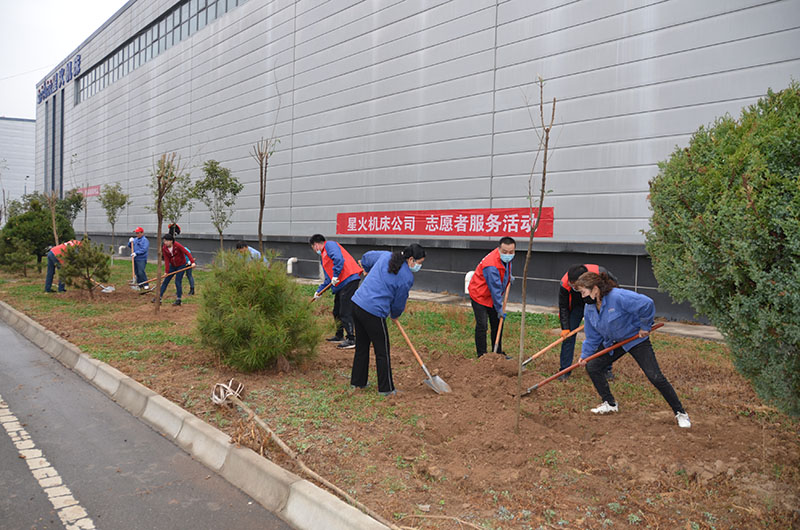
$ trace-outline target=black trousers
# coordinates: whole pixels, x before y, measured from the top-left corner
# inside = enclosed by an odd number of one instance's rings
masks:
[[[354,303],[353,308],[353,318],[355,329],[355,350],[351,375],[351,385],[364,388],[368,381],[369,359],[369,348],[372,343],[375,354],[379,392],[390,392],[395,390],[393,382],[391,367],[389,337],[385,319],[371,314]]]
[[[346,332],[346,338],[350,339],[354,339],[353,307],[352,298],[358,288],[360,281],[356,280],[347,284],[338,292],[334,295],[333,316],[337,324],[336,337],[343,337]]]
[[[497,337],[497,333],[499,325],[499,316],[494,307],[482,305],[471,299],[472,306],[475,317],[475,343],[477,356],[480,357],[487,352],[487,324],[491,324],[491,349],[493,349]],[[501,331],[500,341],[498,349],[498,353],[503,353],[502,342],[502,333]]]
[[[683,407],[673,387],[662,373],[655,357],[651,342],[649,338],[635,346],[629,351],[650,382],[662,395],[672,409],[674,413],[685,412]],[[586,365],[587,371],[596,389],[602,400],[612,405],[616,404],[616,400],[612,394],[605,375],[606,370],[626,353],[622,347],[613,350],[613,355],[606,354],[590,361]]]

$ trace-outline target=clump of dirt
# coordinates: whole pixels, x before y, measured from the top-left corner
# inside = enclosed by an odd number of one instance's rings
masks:
[[[280,425],[279,433],[313,469],[385,516],[404,526],[432,528],[464,528],[459,521],[429,516],[449,516],[482,528],[604,528],[613,524],[660,528],[748,528],[767,526],[786,528],[800,524],[800,438],[795,422],[761,404],[745,381],[734,370],[727,354],[707,353],[701,340],[653,337],[658,360],[692,418],[692,429],[679,429],[671,411],[630,357],[614,364],[617,379],[611,384],[620,405],[620,413],[597,417],[587,410],[600,402],[584,370],[575,370],[568,382],[555,381],[520,399],[517,416],[518,362],[491,353],[477,359],[419,351],[430,370],[451,385],[453,393],[438,395],[424,384],[425,375],[404,343],[393,340],[391,357],[397,396],[378,399],[374,373],[366,390],[348,388],[353,352],[323,342],[316,359],[256,374],[237,374],[219,362],[218,356],[197,346],[167,343],[147,359],[115,357],[109,363],[229,434],[233,439],[290,468],[293,464],[233,408],[214,406],[210,400],[212,385],[235,377],[245,385],[245,397],[264,419]],[[107,304],[114,312],[76,319],[53,313],[32,314],[43,324],[87,349],[109,343],[109,339],[91,334],[96,326],[114,327],[124,336],[126,322],[160,322],[171,334],[191,336],[197,305],[194,301],[177,308],[165,303],[157,316],[148,297],[123,288],[111,295],[97,295],[94,305]],[[535,361],[533,369],[523,371],[523,390],[558,369],[557,348]],[[86,294],[71,291],[64,295],[84,304]],[[331,318],[320,309],[320,318]]]

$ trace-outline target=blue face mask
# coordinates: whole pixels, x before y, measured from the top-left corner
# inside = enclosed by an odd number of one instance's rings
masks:
[[[315,252],[319,255],[321,255],[321,250],[316,250]]]
[[[513,260],[514,256],[514,254],[504,254],[500,253],[500,258],[503,263],[508,263]]]
[[[421,269],[422,265],[421,263],[415,263],[415,265],[409,267],[411,271],[415,273],[419,271]]]

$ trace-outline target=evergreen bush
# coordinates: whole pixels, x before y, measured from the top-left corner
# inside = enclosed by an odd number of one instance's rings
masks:
[[[41,269],[42,258],[47,255],[49,248],[55,244],[53,237],[52,221],[49,212],[37,203],[31,210],[21,213],[10,218],[0,233],[0,256],[18,249],[11,242],[16,238],[29,244],[32,255],[36,256],[39,269]],[[68,220],[60,214],[56,214],[56,223],[60,241],[66,241],[74,238],[74,231]]]
[[[280,356],[294,361],[313,355],[322,333],[317,323],[307,296],[303,295],[299,287],[279,265],[272,267],[261,261],[250,260],[236,251],[220,252],[214,262],[209,279],[204,286],[198,318],[198,329],[204,344],[219,352],[223,362],[241,371],[250,372],[274,366]]]
[[[60,272],[61,279],[67,284],[88,291],[93,298],[94,289],[98,287],[97,282],[107,282],[110,277],[109,254],[105,252],[101,244],[92,244],[89,239],[83,239],[80,245],[68,246],[62,254],[62,266]]]
[[[735,367],[752,382],[758,395],[782,410],[795,416],[800,415],[800,85],[794,81],[787,89],[776,93],[770,90],[765,97],[743,111],[738,120],[728,116],[720,118],[710,127],[702,127],[693,135],[687,148],[677,148],[669,159],[659,164],[659,174],[650,182],[650,200],[653,212],[647,237],[647,246],[659,284],[677,301],[688,301],[722,332],[731,348]]]

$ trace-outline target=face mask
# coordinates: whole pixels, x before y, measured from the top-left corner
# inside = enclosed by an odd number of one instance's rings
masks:
[[[595,304],[596,302],[597,301],[593,298],[589,296],[583,296],[582,299],[583,300],[585,304]]]
[[[409,267],[411,271],[415,273],[419,271],[421,269],[422,265],[421,263],[415,263],[415,265]]]
[[[316,250],[315,252],[319,255],[321,255],[321,250]]]
[[[508,263],[513,260],[514,256],[514,254],[500,254],[500,258],[503,263]]]

